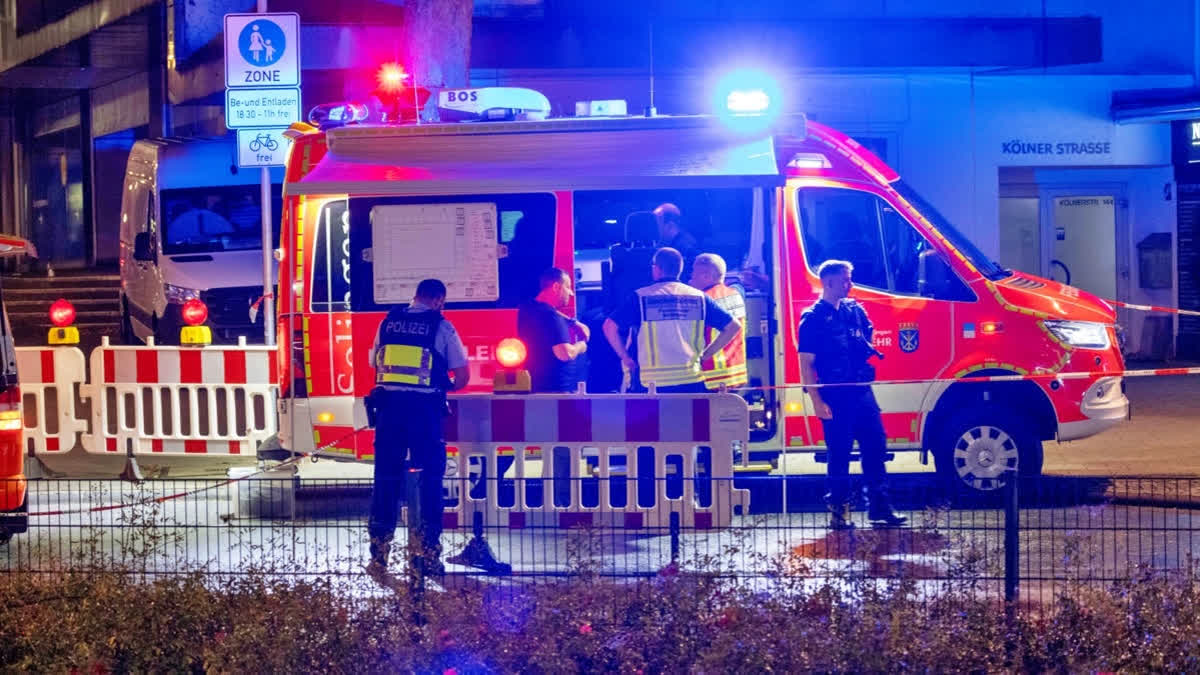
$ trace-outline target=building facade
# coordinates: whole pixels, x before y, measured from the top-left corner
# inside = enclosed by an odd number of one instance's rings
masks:
[[[714,75],[732,66],[755,65],[778,76],[787,109],[842,129],[873,149],[987,253],[1008,267],[1068,282],[1107,299],[1200,310],[1200,247],[1194,222],[1200,197],[1200,150],[1200,118],[1198,0],[1162,0],[1151,11],[1127,3],[1023,0],[999,6],[987,2],[882,1],[825,7],[779,2],[640,2],[578,3],[565,0],[476,0],[471,49],[471,84],[527,86],[544,92],[560,114],[571,114],[576,101],[619,98],[635,113],[652,107],[660,114],[707,112]],[[222,134],[221,15],[253,9],[253,1],[104,0],[30,3],[5,0],[0,120],[0,211],[3,229],[33,238],[45,260],[57,265],[91,265],[116,259],[121,173],[129,144],[141,136]],[[375,65],[395,54],[405,34],[396,0],[329,3],[271,1],[271,11],[298,11],[302,20],[303,106],[360,95],[372,86]],[[1131,355],[1150,358],[1200,358],[1200,321],[1121,310]]]

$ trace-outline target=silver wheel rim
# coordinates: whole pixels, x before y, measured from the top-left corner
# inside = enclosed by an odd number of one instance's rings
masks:
[[[1015,440],[1001,428],[988,425],[978,425],[967,430],[956,439],[953,449],[953,463],[959,479],[975,489],[985,491],[997,489],[1004,485],[1009,473],[1017,471],[1019,450]]]

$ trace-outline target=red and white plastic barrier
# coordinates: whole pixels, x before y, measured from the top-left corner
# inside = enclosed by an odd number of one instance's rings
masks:
[[[112,346],[106,340],[91,353],[92,433],[84,436],[84,449],[92,454],[128,453],[133,456],[190,455],[246,455],[252,459],[259,445],[276,432],[275,387],[272,382],[277,351],[265,346],[251,345],[191,347],[153,346]]]
[[[464,396],[450,399],[450,413],[445,430],[447,443],[594,442],[709,442],[714,433],[734,433],[731,423],[721,422],[714,405],[730,406],[727,397],[676,395],[618,395],[590,394],[585,397],[571,394],[556,395],[524,395]]]
[[[84,354],[74,346],[17,348],[18,369],[26,412],[24,433],[33,455],[44,459],[68,452],[79,441],[84,451],[96,455],[156,458],[193,455],[243,456],[249,464],[255,461],[257,447],[277,430],[276,388],[272,381],[277,359],[274,349],[257,345],[190,347],[156,346],[113,346],[106,339],[90,354],[90,368],[85,368]],[[91,414],[76,410],[76,386],[79,398],[91,402]]]
[[[75,445],[80,434],[87,431],[87,420],[79,418],[76,409],[76,387],[86,384],[86,367],[84,354],[77,347],[45,347],[41,348],[16,348],[16,355],[23,402],[24,436],[27,447],[35,455],[51,455],[69,452]]]
[[[470,526],[478,512],[487,527],[667,527],[676,513],[680,527],[704,529],[728,526],[734,514],[747,512],[750,494],[732,487],[734,453],[748,444],[748,408],[744,399],[732,394],[588,395],[465,396],[452,399],[446,439],[456,453],[447,479],[458,484],[449,493],[460,496],[457,508],[447,511],[447,526]],[[482,468],[484,497],[477,496],[477,473]]]

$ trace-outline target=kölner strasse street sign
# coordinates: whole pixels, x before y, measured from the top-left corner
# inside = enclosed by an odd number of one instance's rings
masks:
[[[224,19],[224,36],[226,79],[226,88],[277,86],[275,87],[297,87],[300,83],[299,42],[299,16],[295,13],[274,13],[270,14],[225,14]]]

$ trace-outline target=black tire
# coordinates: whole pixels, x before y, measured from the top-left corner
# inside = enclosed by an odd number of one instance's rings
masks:
[[[14,536],[13,532],[6,529],[0,529],[0,546],[7,545],[11,541]]]
[[[154,337],[156,345],[169,345],[174,344],[171,340],[167,339],[167,336],[161,332],[159,317],[156,315],[152,315],[151,322],[151,335]]]
[[[121,302],[121,333],[120,333],[122,344],[127,345],[133,345],[139,341],[134,332],[128,306],[128,299],[122,295]]]
[[[1033,432],[1028,421],[1008,410],[992,406],[969,407],[951,415],[938,436],[933,449],[937,472],[948,485],[968,493],[991,493],[1006,485],[1013,475],[1011,469],[1015,468],[1021,478],[1040,476],[1043,464],[1043,444]]]

